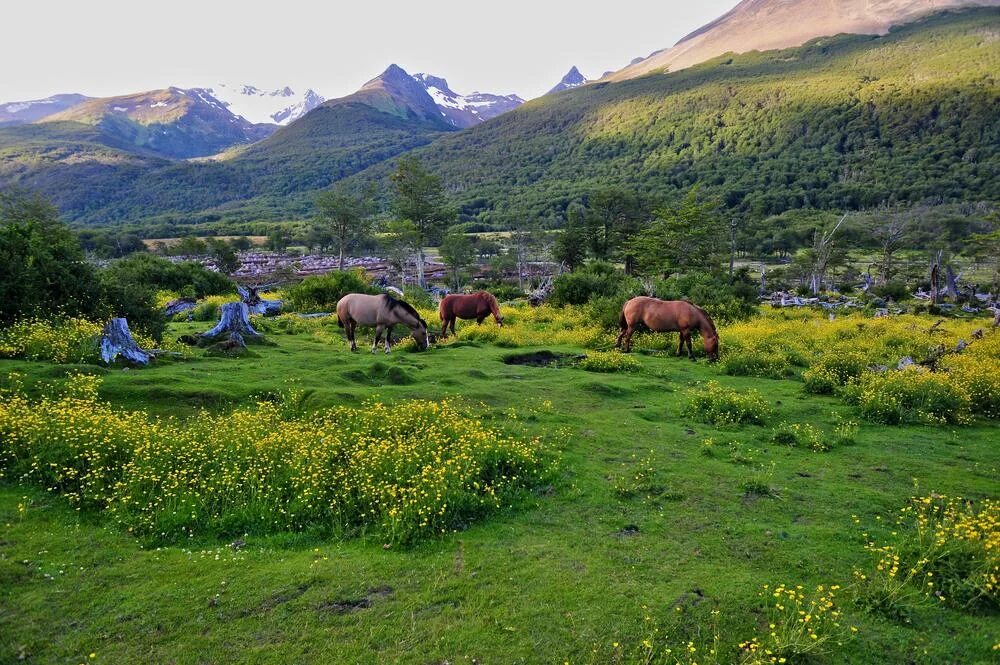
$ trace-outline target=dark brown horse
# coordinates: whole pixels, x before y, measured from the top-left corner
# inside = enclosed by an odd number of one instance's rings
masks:
[[[620,319],[621,331],[616,343],[616,348],[622,347],[625,352],[631,352],[631,338],[639,326],[643,326],[654,332],[680,332],[680,340],[677,355],[681,356],[686,343],[689,357],[694,360],[691,337],[691,329],[698,329],[702,336],[706,355],[713,361],[718,359],[719,338],[714,323],[704,310],[686,301],[665,301],[648,297],[635,297],[624,304]]]
[[[449,325],[452,333],[455,333],[455,319],[469,320],[475,319],[479,325],[491,314],[501,328],[503,319],[500,312],[498,302],[492,294],[484,291],[480,291],[475,293],[466,295],[458,294],[449,294],[442,299],[439,306],[439,313],[442,324],[442,338],[446,337]]]

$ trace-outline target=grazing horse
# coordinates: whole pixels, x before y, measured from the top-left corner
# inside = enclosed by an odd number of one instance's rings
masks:
[[[375,335],[371,350],[373,354],[385,332],[385,353],[390,353],[391,341],[391,332],[394,325],[401,324],[408,327],[420,350],[425,350],[430,342],[426,323],[411,305],[386,294],[372,295],[353,293],[342,297],[337,304],[338,325],[344,328],[351,345],[351,351],[356,351],[355,333],[357,325],[375,326]]]
[[[641,324],[653,332],[680,332],[680,340],[677,355],[681,357],[686,342],[690,359],[695,361],[691,339],[691,330],[697,328],[701,333],[706,354],[710,360],[714,361],[718,359],[719,338],[714,323],[704,310],[686,301],[665,301],[648,297],[635,297],[624,304],[620,319],[621,330],[616,343],[616,348],[624,347],[625,352],[631,352],[631,338]]]
[[[461,319],[466,320],[475,319],[480,325],[491,313],[498,325],[502,327],[503,318],[500,312],[498,302],[493,295],[485,291],[480,291],[469,295],[449,294],[442,299],[439,306],[439,313],[442,324],[442,338],[446,337],[449,325],[453,334],[455,333],[455,319]]]

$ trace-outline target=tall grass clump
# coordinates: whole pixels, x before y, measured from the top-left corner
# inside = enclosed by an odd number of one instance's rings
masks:
[[[730,425],[739,424],[764,424],[772,411],[771,406],[759,392],[753,389],[738,391],[723,387],[717,381],[710,381],[687,391],[687,403],[684,409],[684,414],[710,424]]]
[[[303,415],[281,402],[264,401],[220,416],[204,413],[189,421],[150,417],[143,412],[117,410],[97,398],[98,378],[75,375],[64,394],[33,401],[15,391],[4,395],[0,407],[0,477],[38,484],[65,497],[77,507],[104,511],[111,519],[134,534],[165,542],[197,534],[224,535],[310,530],[344,534],[372,532],[391,542],[408,542],[452,529],[510,504],[550,469],[540,440],[511,437],[465,415],[451,402],[412,401],[394,405],[372,402],[360,408],[342,407]]]
[[[17,358],[58,363],[90,363],[99,361],[99,351],[98,344],[101,332],[100,324],[81,318],[70,317],[50,320],[30,319],[17,322],[6,328],[0,330],[0,358]]]
[[[855,570],[860,602],[870,609],[891,616],[905,615],[911,607],[925,601],[947,605],[960,609],[979,611],[1000,609],[1000,501],[986,499],[975,503],[958,497],[934,495],[914,498],[897,514],[893,532],[881,543],[869,536],[865,546],[872,558],[872,565],[864,570]]]

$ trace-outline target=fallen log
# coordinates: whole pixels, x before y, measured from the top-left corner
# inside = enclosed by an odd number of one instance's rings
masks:
[[[110,364],[120,357],[131,363],[139,365],[147,365],[154,355],[140,348],[132,336],[126,318],[113,318],[103,328],[100,344],[100,352],[102,360],[105,364]]]

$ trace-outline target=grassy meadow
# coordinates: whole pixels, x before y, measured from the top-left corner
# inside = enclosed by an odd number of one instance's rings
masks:
[[[933,330],[934,318],[911,316],[886,321],[805,313],[775,314],[721,328],[723,359],[718,365],[672,357],[675,336],[637,338],[637,352],[626,358],[609,351],[614,335],[593,326],[581,310],[508,310],[504,329],[466,322],[456,338],[418,354],[406,341],[389,355],[352,352],[333,320],[278,319],[259,322],[269,341],[242,358],[210,357],[197,350],[145,369],[102,368],[67,351],[56,361],[0,359],[0,663],[536,663],[995,662],[1000,644],[997,592],[998,510],[1000,451],[997,447],[997,332],[974,341],[964,356],[947,356],[931,380],[915,369],[879,374],[866,368],[964,339],[987,320],[951,321]],[[166,338],[204,331],[211,323],[171,323]],[[914,397],[900,385],[934,383]],[[303,507],[302,487],[324,499]],[[0,341],[0,352],[16,357],[11,340]],[[448,477],[427,476],[438,467],[455,471]],[[250,487],[256,472],[270,485]],[[174,504],[158,501],[179,487]],[[948,497],[974,499],[974,510]]]

